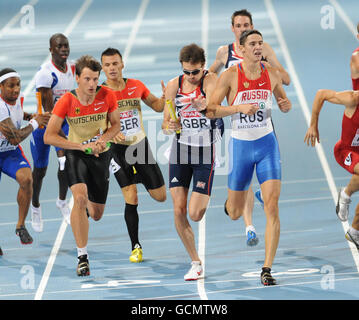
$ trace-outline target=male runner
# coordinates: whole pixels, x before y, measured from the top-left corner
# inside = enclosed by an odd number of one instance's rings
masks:
[[[243,55],[241,51],[239,41],[241,34],[245,31],[254,29],[254,27],[251,13],[244,9],[233,12],[231,19],[231,29],[235,37],[235,42],[228,45],[220,46],[217,51],[216,58],[214,62],[209,69],[209,71],[219,74],[223,66],[227,69],[231,66],[243,62]],[[259,241],[255,228],[252,222],[252,218],[254,203],[254,196],[252,188],[250,186],[243,215],[244,222],[246,226],[247,245],[252,246],[257,245]],[[283,84],[289,85],[290,81],[290,77],[278,60],[274,51],[268,43],[264,42],[263,45],[263,55],[262,60],[268,62],[273,67],[277,68],[280,72]],[[260,193],[260,189],[254,194],[263,206],[263,200]]]
[[[205,61],[205,51],[194,43],[181,48],[179,59],[184,75],[177,76],[168,83],[166,90],[166,99],[174,102],[179,122],[170,118],[170,111],[166,105],[162,127],[165,134],[172,134],[180,130],[173,140],[171,148],[169,166],[169,186],[173,202],[175,227],[191,259],[191,269],[184,275],[184,280],[197,280],[203,273],[202,263],[196,249],[194,233],[187,217],[187,200],[192,179],[193,186],[188,205],[188,212],[191,219],[196,222],[202,219],[206,211],[210,197],[213,182],[215,157],[214,143],[220,138],[223,131],[223,119],[210,120],[203,114],[216,83],[217,77],[215,73],[209,73],[204,69]]]
[[[349,185],[349,189],[347,188],[341,188],[338,194],[337,206],[336,207],[336,212],[338,216],[342,221],[346,221],[348,219],[349,211],[349,204],[351,203],[351,199],[350,199],[352,191],[350,189],[351,185]],[[351,73],[352,83],[353,90],[359,90],[359,47],[354,50],[352,54],[350,62],[350,69]],[[359,40],[359,22],[357,28],[358,33],[357,37]],[[345,110],[345,114],[348,114],[350,111]],[[355,147],[355,143],[353,143],[351,147]],[[353,180],[355,181],[355,172]],[[356,121],[353,117],[351,120]],[[345,140],[345,136],[341,141]],[[345,116],[344,119],[348,120]],[[354,186],[354,192],[356,191]],[[350,133],[349,136],[350,138]]]
[[[51,113],[58,99],[67,92],[74,89],[75,79],[75,66],[67,60],[70,52],[69,43],[67,37],[62,34],[57,33],[50,37],[50,46],[51,60],[42,65],[35,77],[35,83],[36,89],[41,95],[42,105],[44,110]],[[30,146],[33,159],[33,193],[31,209],[32,223],[33,229],[37,232],[43,232],[43,225],[41,208],[39,198],[44,178],[47,170],[49,158],[50,146],[45,144],[43,140],[44,133],[46,128],[42,127],[33,132]],[[64,170],[66,158],[63,149],[56,148],[59,166],[57,175],[59,183],[59,194],[56,205],[60,210],[67,223],[70,223],[70,211],[66,199],[68,184]],[[65,136],[68,132],[68,124],[64,120],[62,131]]]
[[[32,181],[31,168],[29,163],[23,152],[22,148],[19,143],[25,139],[39,126],[46,125],[50,116],[48,112],[41,115],[35,114],[28,114],[23,111],[23,104],[24,98],[20,95],[21,83],[19,74],[14,70],[10,68],[6,68],[0,71],[0,179],[2,172],[16,180],[19,185],[19,190],[17,195],[17,199],[19,214],[15,232],[20,238],[21,244],[31,244],[33,241],[25,226],[25,221],[30,204],[32,193]],[[23,119],[29,121],[29,124],[21,129]]]
[[[228,177],[228,198],[225,204],[225,212],[234,220],[238,219],[243,213],[249,188],[254,170],[256,167],[256,174],[261,187],[261,192],[264,202],[264,209],[267,220],[265,235],[265,257],[261,275],[261,281],[263,285],[273,285],[277,282],[271,275],[271,269],[278,245],[280,232],[279,210],[278,206],[281,184],[281,170],[279,149],[277,139],[274,133],[271,116],[272,98],[273,93],[282,112],[287,112],[291,109],[291,105],[282,86],[282,81],[275,69],[269,65],[264,65],[261,61],[263,54],[263,39],[260,32],[253,29],[243,33],[240,39],[241,51],[243,55],[243,62],[230,68],[222,73],[218,81],[205,115],[212,118],[232,116],[232,131],[229,146],[230,161],[229,165],[230,171]],[[225,96],[229,106],[220,106]]]
[[[338,202],[336,210],[338,218],[342,221],[347,221],[349,214],[349,204],[351,195],[359,190],[359,100],[359,91],[346,91],[338,92],[331,90],[318,90],[313,103],[311,121],[310,125],[305,136],[304,141],[314,147],[316,142],[320,143],[318,125],[319,115],[325,101],[335,104],[344,105],[344,111],[342,125],[341,137],[334,147],[334,156],[339,165],[349,172],[352,176],[346,187],[339,192]],[[354,243],[359,250],[359,205],[357,205],[352,225],[346,233],[346,239]]]
[[[117,181],[121,188],[125,201],[125,205],[124,216],[131,242],[132,251],[129,260],[135,263],[143,261],[143,250],[139,240],[138,232],[139,226],[139,218],[137,210],[138,204],[138,199],[136,183],[141,182],[145,186],[151,197],[157,201],[162,202],[166,201],[166,190],[164,180],[161,171],[152,154],[143,125],[142,119],[141,100],[148,106],[157,112],[162,112],[164,107],[164,96],[160,99],[153,95],[141,81],[135,79],[123,78],[122,71],[124,67],[121,53],[116,49],[112,48],[108,48],[101,54],[102,66],[107,79],[102,85],[113,90],[116,95],[121,119],[121,131],[126,137],[126,141],[115,139],[111,147],[113,155],[111,162],[111,169],[115,176]],[[164,91],[164,85],[162,81],[162,87]]]
[[[109,184],[109,168],[111,156],[107,142],[120,132],[120,122],[116,98],[112,91],[98,86],[101,64],[90,56],[83,56],[76,61],[76,81],[78,85],[78,89],[65,93],[59,100],[55,106],[44,136],[45,143],[65,149],[66,158],[65,169],[74,200],[74,204],[71,213],[71,225],[77,247],[78,259],[77,276],[86,276],[90,274],[87,247],[89,227],[89,222],[86,213],[87,208],[90,215],[96,221],[102,218],[107,197]],[[60,132],[65,117],[69,125],[69,132],[67,140]]]

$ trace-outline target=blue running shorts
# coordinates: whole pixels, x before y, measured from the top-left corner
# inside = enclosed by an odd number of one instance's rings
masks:
[[[33,160],[33,166],[37,168],[44,168],[48,166],[49,159],[50,145],[45,144],[43,138],[46,128],[39,128],[32,132],[32,136],[30,142],[30,147]],[[62,124],[62,129],[66,136],[68,136],[69,126],[66,120]],[[61,150],[61,148],[55,147],[56,151]]]
[[[281,180],[281,162],[278,141],[273,131],[265,136],[259,139],[251,141],[235,139],[236,138],[231,137],[229,143],[229,162],[228,189],[236,191],[244,191],[249,189],[253,175],[254,169],[256,169],[256,173],[259,184],[261,184],[268,180]]]
[[[1,174],[2,172],[14,179],[16,179],[16,173],[19,169],[24,168],[26,167],[31,168],[29,162],[25,156],[21,147],[22,146],[18,146],[15,150],[0,152],[0,180],[1,178]]]

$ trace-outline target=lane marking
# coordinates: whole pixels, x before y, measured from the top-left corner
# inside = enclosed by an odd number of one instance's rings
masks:
[[[311,113],[306,100],[303,89],[296,71],[283,34],[276,14],[271,0],[264,0],[267,10],[277,35],[283,55],[287,65],[290,74],[292,79],[293,84],[297,93],[298,99],[308,127],[310,126]],[[334,204],[336,206],[337,196],[337,188],[331,171],[323,149],[321,144],[316,144],[315,149],[317,153],[325,175],[327,180]],[[359,253],[355,245],[347,240],[347,242],[353,257],[356,267],[359,273]],[[341,222],[345,234],[348,229],[349,229],[349,225],[348,221],[346,222]]]
[[[344,10],[336,0],[329,0],[329,1],[345,24],[349,30],[354,36],[355,39],[357,39],[357,31],[356,27]]]
[[[199,222],[198,227],[198,254],[202,264],[203,272],[202,276],[197,280],[197,289],[201,300],[208,300],[205,288],[205,276],[206,258],[205,260],[206,252],[205,254],[206,246],[206,212],[202,218]],[[209,0],[202,0],[202,9],[201,7],[202,15],[202,20],[201,37],[202,47],[207,55],[208,47],[208,36],[209,14]],[[206,210],[209,208],[211,199],[209,199]]]
[[[137,34],[145,14],[147,7],[149,3],[149,0],[142,0],[141,4],[134,23],[130,33],[124,53],[123,58],[124,63],[126,64],[130,55]]]

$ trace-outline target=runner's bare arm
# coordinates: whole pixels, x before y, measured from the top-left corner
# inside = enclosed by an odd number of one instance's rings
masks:
[[[228,51],[227,46],[220,46],[217,51],[215,60],[208,70],[209,72],[213,72],[218,74],[221,70],[225,64],[225,63],[228,54],[227,49]]]
[[[12,118],[7,118],[0,123],[0,131],[12,145],[17,145],[24,140],[31,134],[34,129],[34,127],[30,124],[20,129],[17,129],[14,125],[11,119]],[[50,116],[48,112],[44,114],[40,115],[35,114],[34,118],[39,126],[44,125],[46,125],[48,121]]]
[[[221,118],[232,115],[236,113],[241,112],[250,115],[254,114],[258,110],[258,106],[250,104],[223,106],[221,104],[225,97],[234,98],[230,94],[232,84],[231,83],[231,78],[237,74],[233,74],[235,68],[231,68],[223,72],[217,81],[216,86],[213,92],[206,110],[206,116],[209,118]]]
[[[280,74],[282,82],[285,86],[290,84],[290,77],[289,75],[278,60],[274,51],[268,43],[264,43],[263,46],[264,57],[272,67],[277,68]]]
[[[357,51],[352,54],[350,63],[351,75],[352,79],[356,79],[359,78],[359,52]]]
[[[161,98],[158,98],[151,93],[149,95],[146,99],[143,100],[145,103],[147,105],[157,112],[161,112],[164,110],[165,102],[165,92],[166,88],[163,81],[161,81],[162,93],[162,94]]]
[[[43,105],[45,111],[51,113],[53,109],[54,105],[53,100],[53,95],[52,90],[53,89],[49,88],[42,87],[37,89],[41,94],[42,105]]]
[[[180,123],[175,121],[171,119],[170,112],[167,105],[165,105],[164,110],[162,126],[163,132],[165,134],[171,134],[175,132],[177,130],[181,128],[181,127]],[[176,77],[168,82],[165,93],[165,99],[168,100],[174,100],[176,96],[176,94],[178,90],[178,77]]]
[[[318,125],[319,119],[319,115],[323,106],[325,101],[327,101],[334,104],[343,105],[350,110],[355,108],[359,102],[359,93],[354,91],[349,90],[345,91],[337,92],[333,90],[322,89],[317,91],[316,95],[313,102],[311,120],[310,125],[307,131],[305,136],[304,141],[307,145],[311,144],[314,148],[316,142],[320,143]]]

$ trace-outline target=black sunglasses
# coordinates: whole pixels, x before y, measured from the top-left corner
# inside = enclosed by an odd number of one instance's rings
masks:
[[[183,73],[187,75],[192,75],[190,74],[195,75],[196,75],[200,73],[201,71],[201,69],[197,69],[190,71],[183,69]]]

